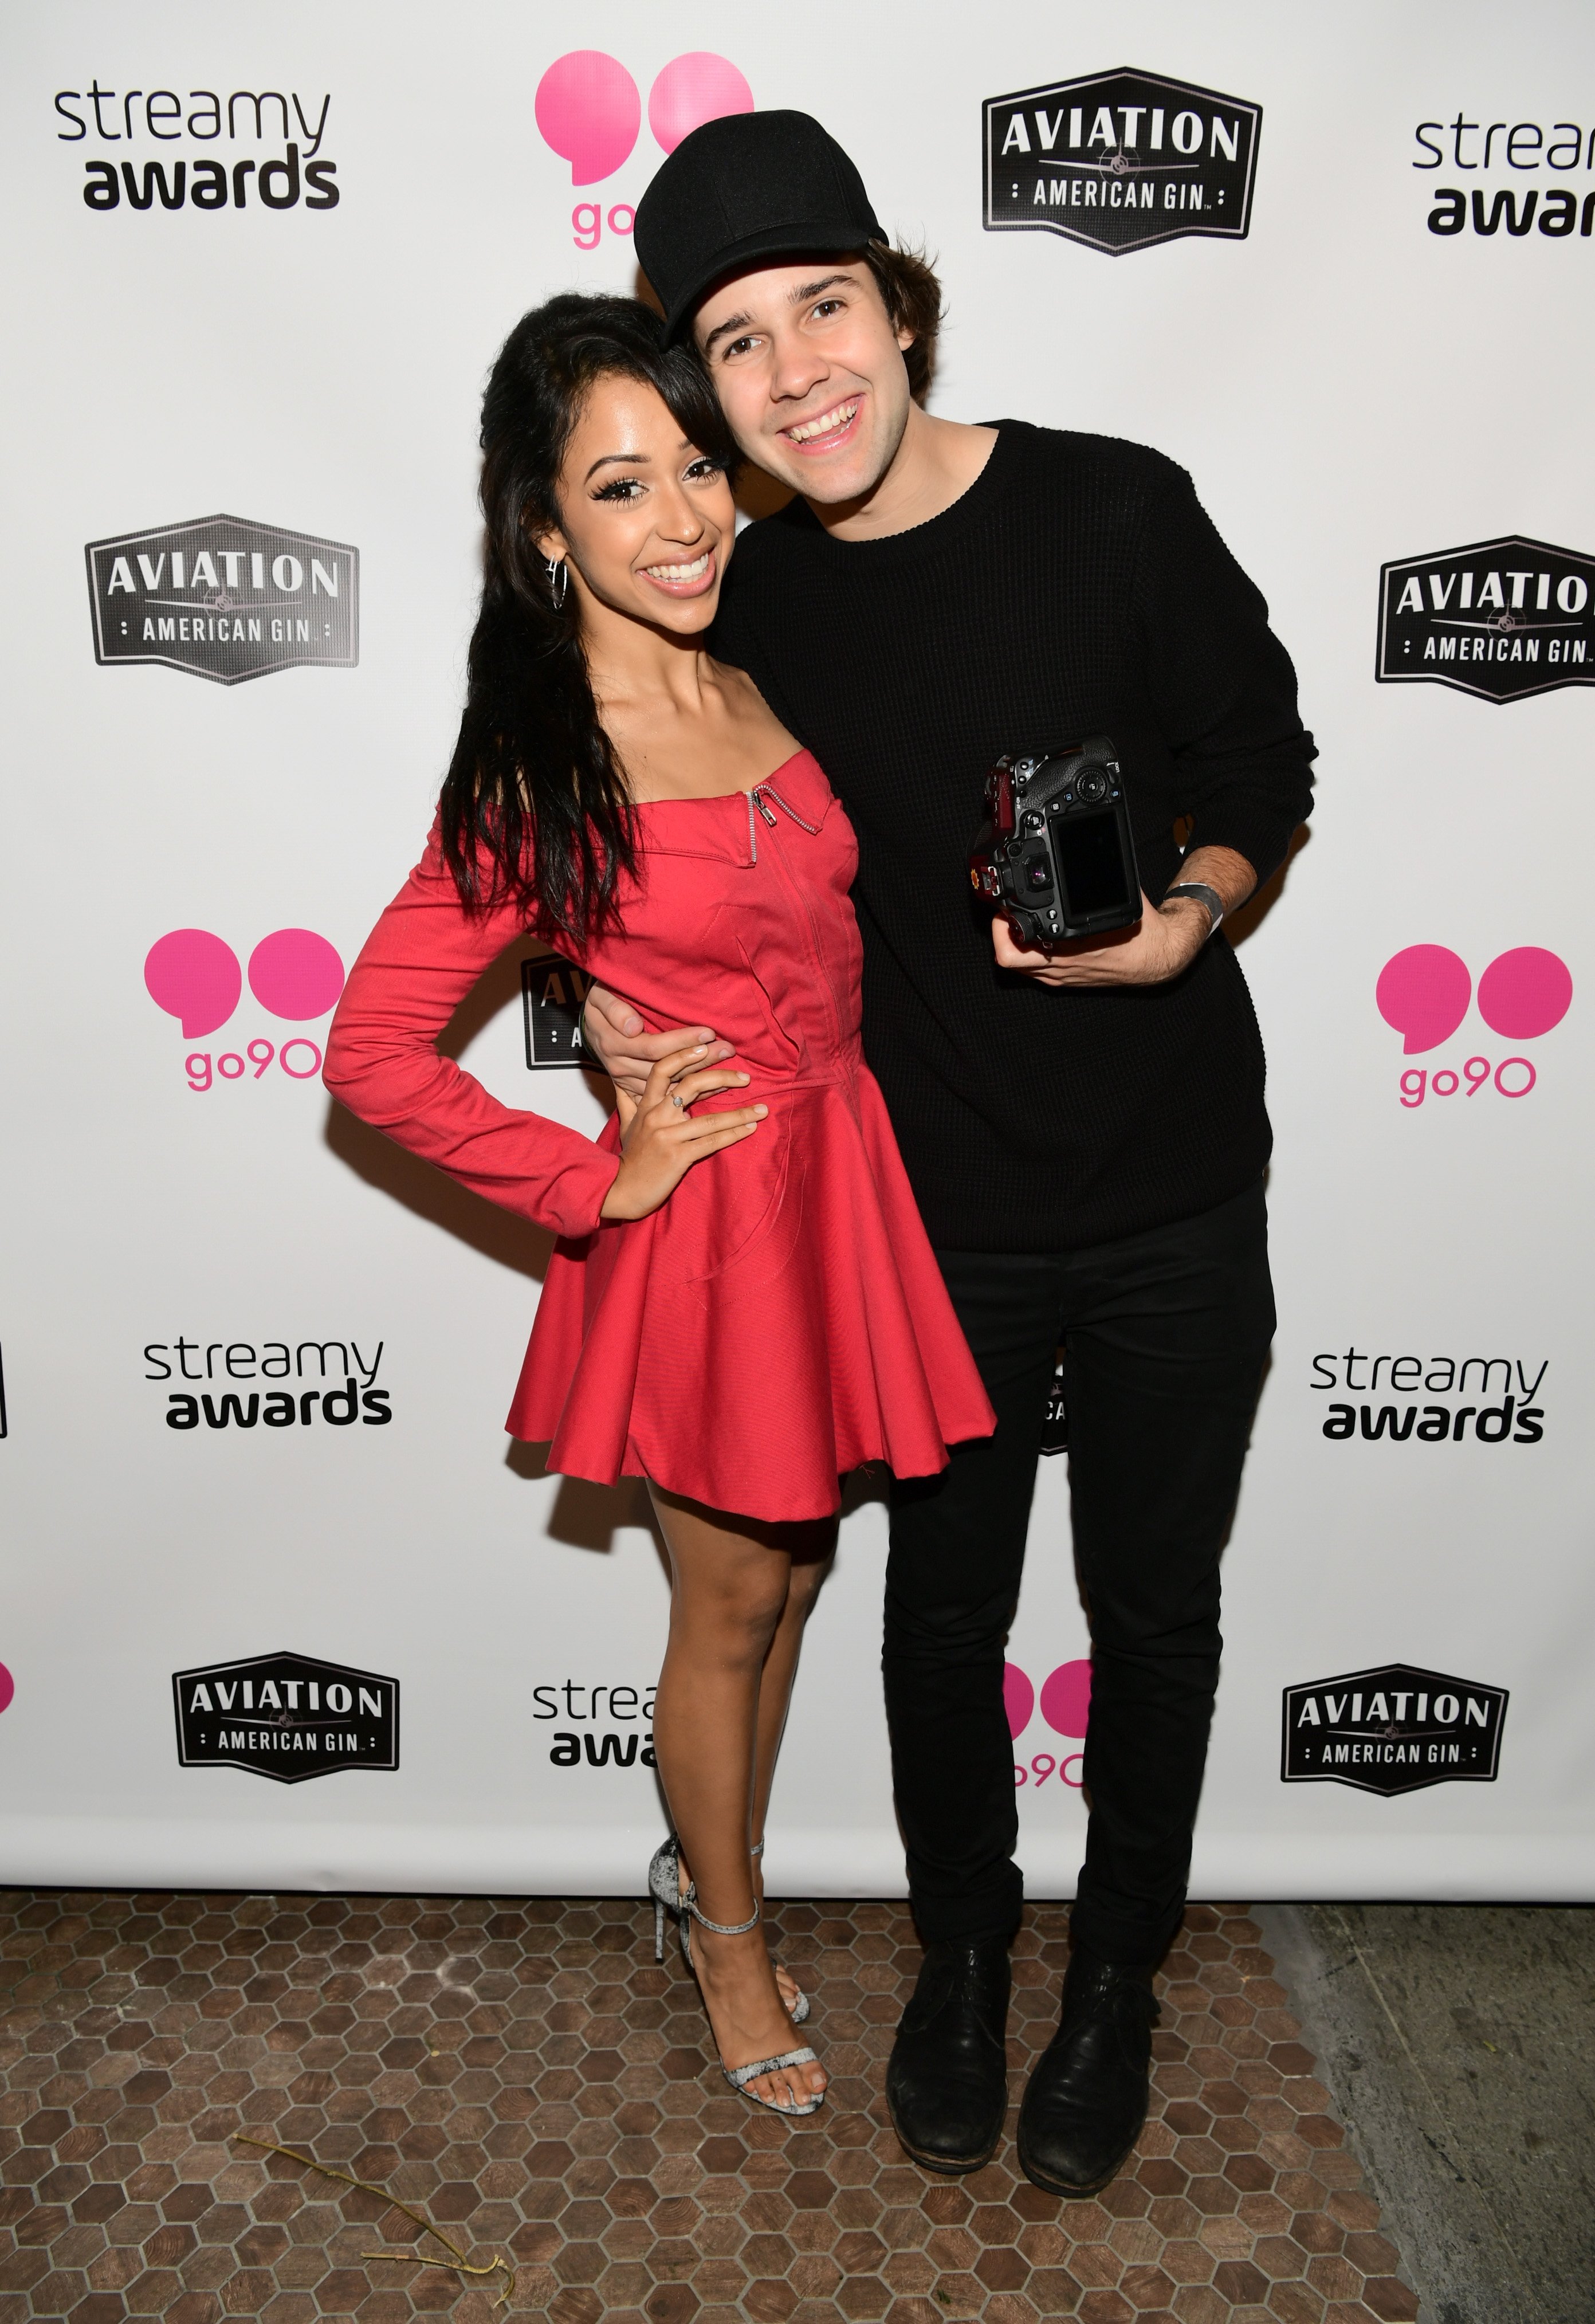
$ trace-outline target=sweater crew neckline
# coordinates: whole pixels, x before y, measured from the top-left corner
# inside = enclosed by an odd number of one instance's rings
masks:
[[[798,523],[814,535],[826,551],[838,557],[866,556],[879,560],[896,554],[917,558],[927,548],[938,548],[962,531],[982,521],[1008,489],[1010,473],[1028,424],[1005,419],[978,423],[996,430],[997,439],[979,474],[959,496],[934,516],[896,532],[861,539],[841,539],[828,532],[807,503],[800,498],[789,504]]]

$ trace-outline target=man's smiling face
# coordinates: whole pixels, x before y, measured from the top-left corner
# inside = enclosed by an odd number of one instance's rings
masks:
[[[693,332],[736,439],[746,456],[811,501],[830,504],[859,500],[872,490],[894,459],[908,418],[911,399],[902,355],[912,336],[893,327],[873,274],[862,258],[826,256],[738,275],[707,295],[694,318]]]

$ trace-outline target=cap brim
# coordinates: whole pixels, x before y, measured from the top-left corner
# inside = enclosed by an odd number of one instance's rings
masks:
[[[796,221],[789,225],[767,226],[716,253],[711,264],[680,290],[665,318],[667,340],[674,341],[681,336],[701,301],[714,287],[738,274],[753,271],[761,262],[781,256],[822,255],[862,250],[870,241],[886,239],[878,222],[872,222],[872,230],[861,231],[857,226],[818,226],[811,221]]]

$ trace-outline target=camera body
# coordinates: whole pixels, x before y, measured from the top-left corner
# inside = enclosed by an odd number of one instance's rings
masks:
[[[975,892],[997,906],[1022,948],[1047,950],[1069,940],[1138,925],[1142,916],[1141,887],[1115,747],[1110,737],[1100,735],[1047,751],[1000,759],[985,780],[987,815],[970,852],[970,878]]]

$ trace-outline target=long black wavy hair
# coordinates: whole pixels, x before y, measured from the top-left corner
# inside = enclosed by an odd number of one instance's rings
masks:
[[[481,500],[486,528],[484,592],[469,649],[467,691],[457,743],[439,797],[442,852],[466,908],[475,913],[509,900],[540,936],[576,943],[616,920],[619,881],[635,863],[635,834],[629,790],[600,720],[590,681],[574,588],[557,606],[547,562],[533,536],[561,524],[558,482],[569,440],[594,384],[617,374],[652,385],[697,450],[735,466],[736,450],[712,389],[690,351],[665,346],[661,320],[641,302],[616,295],[558,295],[523,317],[505,342],[490,375],[483,401]]]

